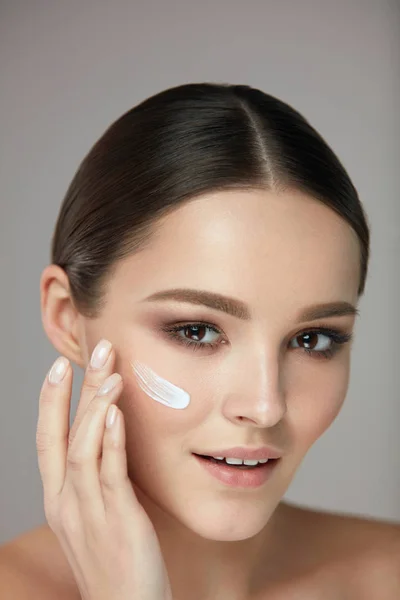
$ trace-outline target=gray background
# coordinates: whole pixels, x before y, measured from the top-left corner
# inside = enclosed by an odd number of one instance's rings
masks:
[[[46,373],[57,354],[42,330],[39,297],[39,275],[49,259],[50,238],[62,198],[81,159],[110,123],[142,99],[173,85],[197,81],[213,81],[250,84],[287,101],[306,116],[339,155],[359,191],[372,225],[372,254],[366,295],[360,303],[361,314],[354,344],[350,386],[345,404],[335,422],[308,452],[285,499],[312,507],[400,521],[400,390],[399,347],[400,331],[399,206],[400,122],[400,12],[399,3],[381,0],[269,1],[139,1],[3,0],[0,4],[0,148],[1,234],[0,238],[1,400],[0,439],[0,543],[44,522],[42,490],[36,457],[35,438],[39,391]],[[75,368],[73,407],[75,411],[83,373]]]

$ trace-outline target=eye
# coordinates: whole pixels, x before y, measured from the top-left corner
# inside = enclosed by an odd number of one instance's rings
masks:
[[[340,346],[348,342],[353,338],[352,334],[332,328],[319,328],[306,331],[296,335],[292,340],[298,344],[290,347],[299,348],[314,358],[323,358],[328,359],[335,355],[339,350]],[[213,325],[202,322],[196,323],[188,323],[162,327],[162,330],[171,338],[193,350],[215,348],[222,344],[227,344],[226,340],[217,341],[222,334],[220,330]]]
[[[186,323],[182,325],[175,325],[161,328],[166,332],[168,336],[187,346],[190,346],[192,350],[217,347],[219,344],[227,342],[221,341],[222,342],[215,341],[222,335],[221,331],[212,325],[200,322],[201,323]],[[192,341],[188,339],[187,335],[192,337]]]
[[[350,341],[353,337],[351,333],[342,332],[336,329],[326,328],[320,328],[306,331],[298,335],[292,340],[298,344],[296,347],[300,347],[308,354],[316,358],[330,358],[339,351],[340,345],[344,344]],[[326,339],[321,341],[321,337]],[[296,340],[301,340],[299,344]]]

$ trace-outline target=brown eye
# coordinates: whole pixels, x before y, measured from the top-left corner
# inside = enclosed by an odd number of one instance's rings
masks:
[[[203,325],[199,326],[195,325],[191,325],[189,326],[185,326],[182,330],[182,331],[187,339],[191,339],[195,341],[202,341],[207,329],[209,329],[207,327]]]
[[[340,346],[349,342],[352,338],[352,333],[342,333],[338,330],[329,328],[318,328],[320,329],[306,331],[294,337],[293,340],[297,345],[290,347],[299,348],[314,358],[332,358],[339,350]]]
[[[221,331],[212,325],[199,322],[201,323],[188,323],[180,325],[166,326],[162,328],[169,336],[178,342],[183,344],[193,350],[200,349],[207,349],[215,348],[225,342],[219,338],[221,338]]]
[[[322,334],[319,334],[315,332],[309,332],[311,333],[306,333],[302,334],[299,336],[297,336],[296,340],[301,340],[299,344],[299,346],[305,349],[310,350],[314,350],[315,348],[318,344],[318,337]]]

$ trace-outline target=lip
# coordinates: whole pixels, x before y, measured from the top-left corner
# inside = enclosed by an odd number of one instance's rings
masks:
[[[272,459],[280,458],[283,453],[271,447],[263,446],[258,448],[242,447],[234,447],[226,449],[211,450],[206,452],[195,452],[194,454],[213,457],[236,458],[244,460],[246,459],[253,460],[260,460],[274,458]]]
[[[267,482],[273,474],[277,466],[280,462],[280,459],[272,460],[253,469],[242,469],[222,463],[220,464],[194,454],[194,457],[199,465],[213,477],[223,484],[227,486],[239,488],[259,488]]]

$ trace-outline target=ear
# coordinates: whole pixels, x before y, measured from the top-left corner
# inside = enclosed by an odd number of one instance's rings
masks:
[[[58,352],[79,366],[85,369],[85,359],[84,334],[82,324],[82,317],[74,305],[70,292],[69,280],[65,271],[57,265],[51,264],[43,270],[40,281],[40,293],[42,324],[48,339]]]

